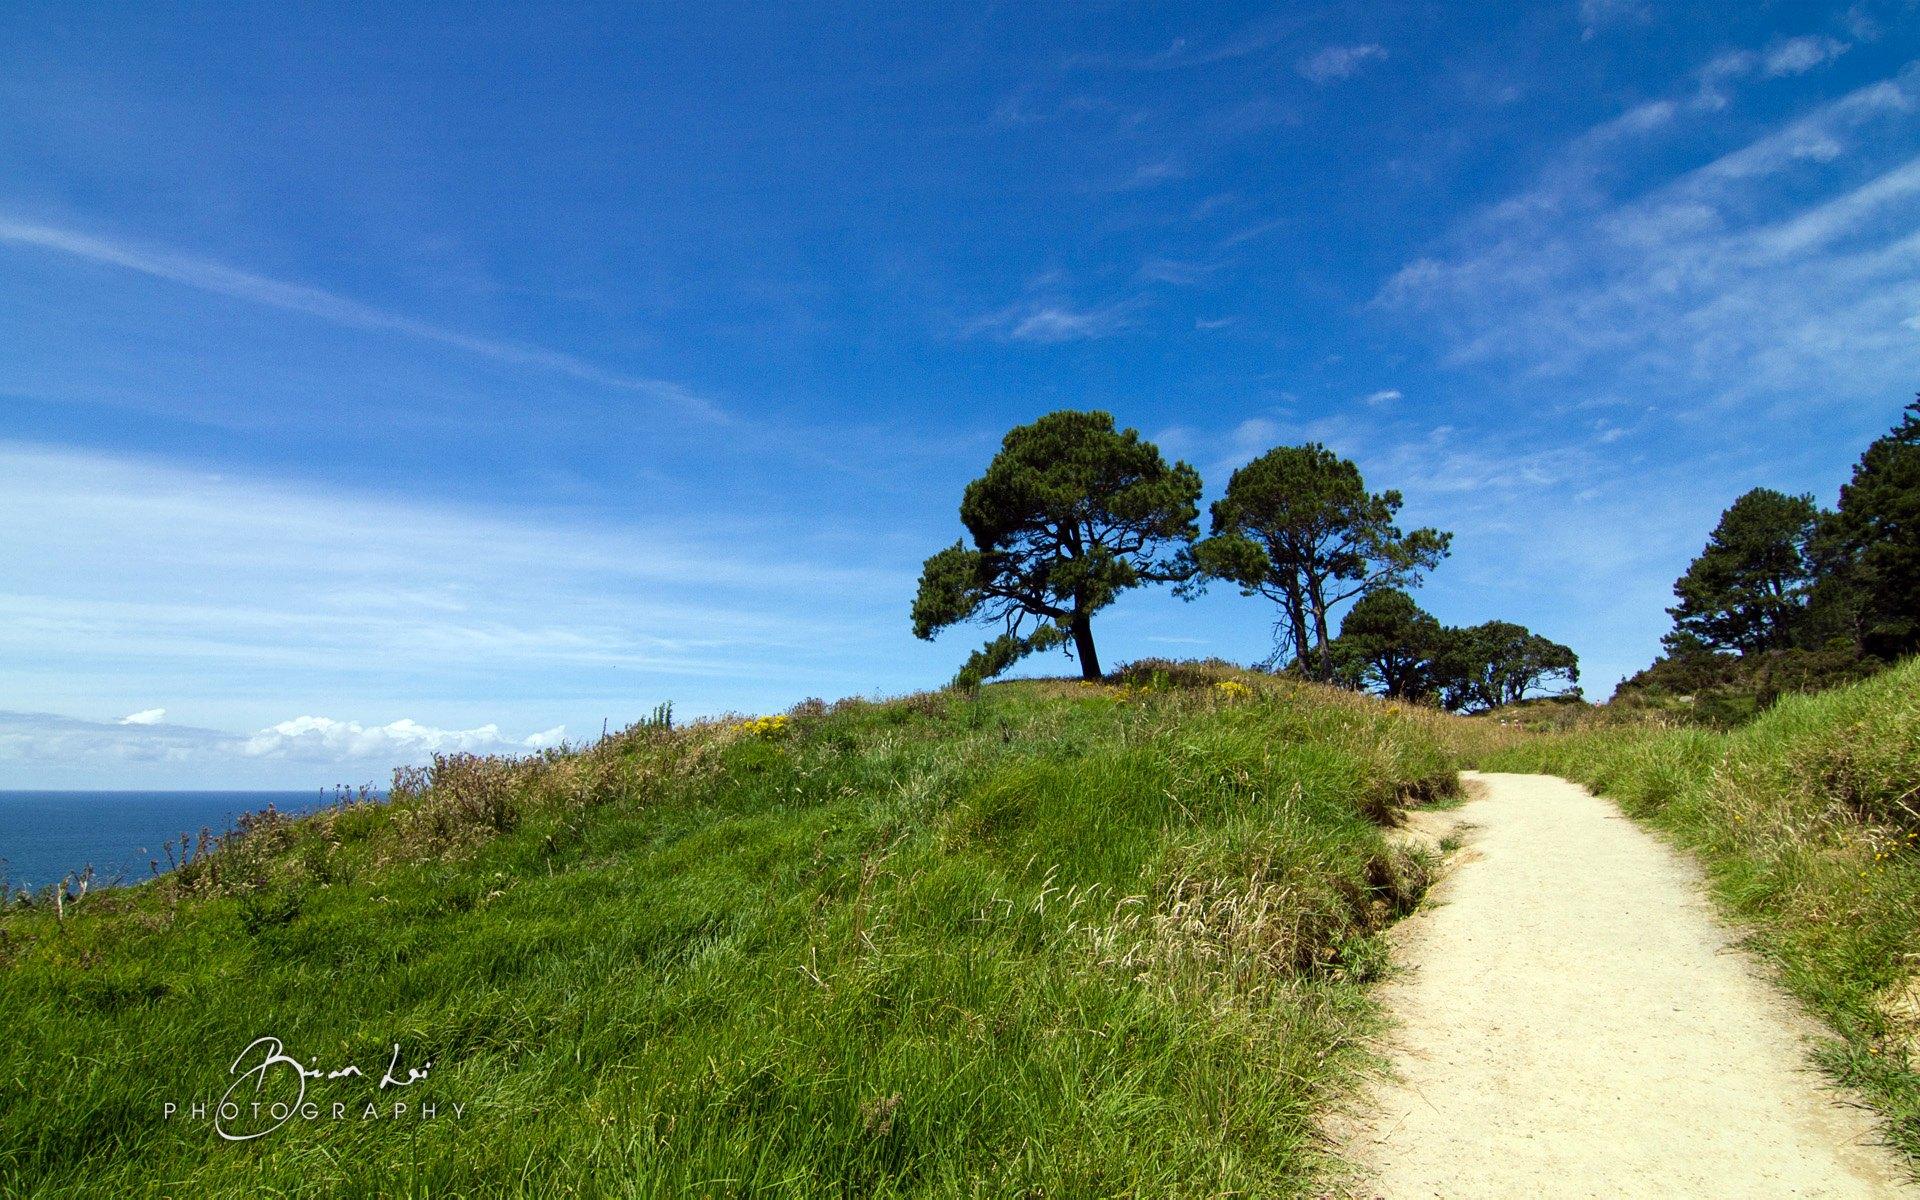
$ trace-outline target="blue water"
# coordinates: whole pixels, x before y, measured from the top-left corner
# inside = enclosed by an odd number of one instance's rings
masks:
[[[284,814],[308,813],[333,802],[332,793],[265,791],[0,791],[0,874],[14,887],[47,885],[91,864],[96,887],[116,882],[133,883],[152,877],[149,861],[157,858],[163,871],[168,867],[162,844],[171,841],[177,857],[179,835],[185,831],[196,844],[202,827],[217,835],[226,832],[241,814],[271,805]]]

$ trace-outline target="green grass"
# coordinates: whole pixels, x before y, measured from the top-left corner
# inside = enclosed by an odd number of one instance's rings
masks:
[[[1920,661],[1912,661],[1869,680],[1822,694],[1788,697],[1750,723],[1732,732],[1608,723],[1544,733],[1466,723],[1455,727],[1468,757],[1487,770],[1554,773],[1585,783],[1662,831],[1704,863],[1723,908],[1752,930],[1751,943],[1777,967],[1780,977],[1839,1037],[1822,1050],[1824,1066],[1863,1094],[1883,1115],[1888,1138],[1920,1168],[1920,991],[1920,722]]]
[[[1382,836],[1397,801],[1447,795],[1455,766],[1440,718],[1308,686],[1190,669],[1137,673],[1125,688],[1031,681],[881,704],[804,705],[788,720],[629,731],[590,749],[520,764],[452,759],[391,804],[354,806],[300,822],[269,821],[158,883],[88,896],[59,917],[43,903],[0,914],[0,1194],[1052,1195],[1295,1194],[1312,1190],[1328,1160],[1313,1130],[1317,1108],[1358,1069],[1381,928],[1420,896],[1430,864]],[[265,1034],[325,1070],[353,1062],[377,1078],[394,1044],[431,1074],[396,1097],[361,1079],[312,1080],[310,1100],[437,1106],[435,1120],[296,1121],[254,1142],[221,1142],[208,1122],[163,1117],[163,1104],[218,1101],[241,1048]]]

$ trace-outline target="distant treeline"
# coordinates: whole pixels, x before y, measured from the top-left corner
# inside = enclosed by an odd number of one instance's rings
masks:
[[[1815,690],[1866,676],[1920,649],[1920,400],[1914,401],[1896,426],[1865,449],[1832,512],[1818,508],[1812,497],[1756,487],[1728,506],[1701,552],[1675,584],[1674,627],[1664,640],[1665,654],[1620,687],[1620,699],[1657,706],[1686,705],[1698,717],[1721,725],[1745,719],[1786,692]]]
[[[1275,447],[1234,472],[1222,499],[1212,504],[1210,535],[1200,536],[1201,477],[1184,461],[1168,465],[1158,448],[1131,429],[1117,430],[1110,413],[1062,410],[1011,430],[984,475],[966,487],[959,514],[970,535],[926,560],[912,614],[915,635],[929,640],[953,624],[977,620],[999,627],[1000,633],[967,660],[955,683],[975,687],[1030,653],[1063,646],[1077,659],[1084,679],[1102,677],[1090,618],[1128,588],[1167,583],[1189,599],[1219,581],[1276,604],[1275,652],[1266,667],[1465,711],[1511,703],[1550,683],[1576,684],[1579,670],[1573,651],[1508,621],[1451,629],[1420,610],[1406,593],[1448,554],[1451,534],[1427,527],[1403,532],[1395,523],[1403,499],[1398,491],[1369,492],[1356,465],[1318,444]],[[1336,637],[1330,628],[1334,611],[1352,601]]]
[[[1234,472],[1201,537],[1199,474],[1103,413],[1061,410],[1009,431],[985,474],[966,487],[959,514],[970,535],[926,560],[912,612],[914,632],[924,640],[967,620],[998,626],[999,633],[965,662],[955,683],[975,687],[1033,652],[1064,646],[1089,681],[1102,676],[1090,618],[1129,588],[1165,583],[1189,599],[1219,581],[1276,604],[1275,651],[1264,667],[1464,712],[1513,704],[1557,684],[1577,698],[1578,662],[1574,651],[1514,623],[1498,620],[1463,628],[1443,626],[1406,594],[1448,555],[1452,534],[1431,528],[1399,529],[1400,492],[1369,492],[1356,465],[1316,443],[1273,448]],[[1622,685],[1619,697],[1631,703],[1686,707],[1691,715],[1722,723],[1743,719],[1785,691],[1806,691],[1858,678],[1920,648],[1920,405],[1917,399],[1894,429],[1867,447],[1832,512],[1812,500],[1760,487],[1735,500],[1675,588],[1674,627],[1657,662]],[[1350,602],[1334,636],[1332,614]]]

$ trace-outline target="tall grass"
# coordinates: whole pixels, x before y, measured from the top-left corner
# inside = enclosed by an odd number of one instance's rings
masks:
[[[59,914],[36,904],[0,916],[0,1194],[406,1194],[1296,1194],[1327,1164],[1312,1131],[1315,1106],[1357,1065],[1380,929],[1419,897],[1430,864],[1382,835],[1398,803],[1448,793],[1455,767],[1440,718],[1304,685],[1165,664],[1130,673],[1118,687],[1032,681],[882,703],[803,704],[785,717],[669,728],[662,719],[584,748],[521,761],[451,757],[401,782],[390,803],[351,804],[305,820],[260,822],[186,869],[139,888],[91,894]],[[300,1121],[242,1144],[163,1106],[219,1099],[236,1054],[263,1034],[325,1071],[352,1062],[373,1077],[310,1080],[312,1099],[350,1102],[351,1119]],[[432,1062],[426,1078],[402,1091],[372,1086],[398,1042],[404,1067]],[[365,1101],[408,1103],[408,1119],[357,1120]]]
[[[1840,1035],[1821,1054],[1836,1077],[1862,1091],[1884,1115],[1889,1138],[1920,1165],[1920,838],[1920,660],[1858,684],[1816,695],[1787,697],[1755,721],[1730,733],[1661,726],[1610,725],[1542,734],[1471,723],[1455,727],[1466,755],[1486,769],[1556,773],[1587,784],[1663,831],[1706,864],[1716,895],[1731,914],[1752,928],[1752,943],[1776,965],[1784,982]]]

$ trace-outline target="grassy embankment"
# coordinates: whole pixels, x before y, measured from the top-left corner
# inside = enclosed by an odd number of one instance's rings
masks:
[[[1920,665],[1918,659],[1859,684],[1815,695],[1787,697],[1754,721],[1732,732],[1603,722],[1555,729],[1555,709],[1536,710],[1544,729],[1499,728],[1483,721],[1462,748],[1483,769],[1560,774],[1607,795],[1699,857],[1724,908],[1753,931],[1752,943],[1775,964],[1785,983],[1841,1036],[1821,1054],[1836,1077],[1859,1089],[1883,1114],[1891,1141],[1920,1164],[1920,886]]]
[[[1382,835],[1395,803],[1447,794],[1455,777],[1441,717],[1263,677],[1190,669],[1123,687],[1032,682],[876,704],[804,705],[788,717],[625,732],[586,750],[520,763],[456,759],[391,804],[349,806],[302,822],[266,821],[177,874],[138,888],[90,895],[60,917],[43,904],[0,915],[0,1194],[285,1192],[772,1193],[1284,1194],[1304,1189],[1323,1157],[1311,1131],[1316,1103],[1360,1064],[1365,982],[1384,961],[1378,931],[1421,893],[1430,864]],[[187,1106],[219,1101],[241,1049],[266,1034],[323,1072],[354,1063],[368,1075],[308,1082],[321,1118],[229,1144]],[[403,1071],[431,1060],[429,1077],[402,1091],[374,1087],[397,1041]],[[360,1119],[367,1101],[409,1104],[408,1118]],[[267,1098],[294,1090],[282,1067]]]

